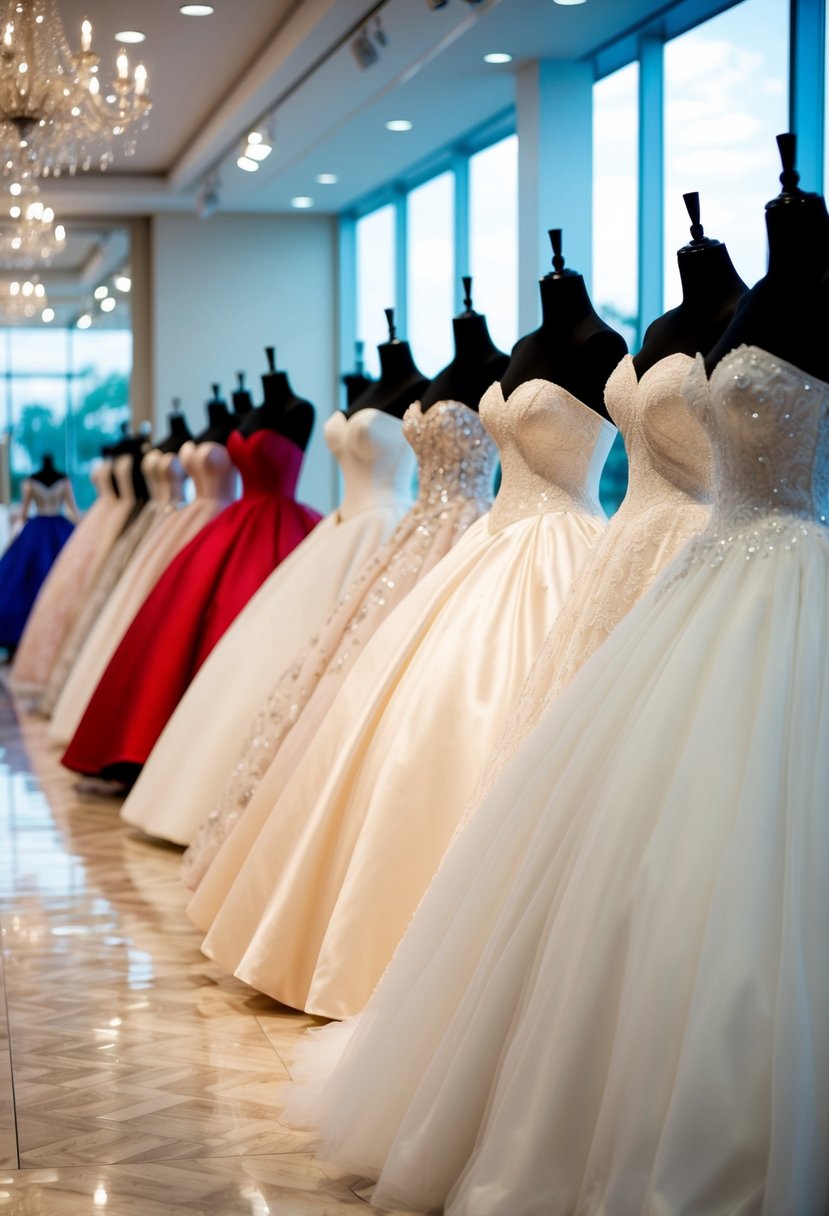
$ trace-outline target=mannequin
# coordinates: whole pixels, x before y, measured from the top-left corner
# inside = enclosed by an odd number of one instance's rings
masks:
[[[397,338],[393,308],[384,309],[388,325],[389,333],[388,341],[377,346],[381,369],[380,379],[369,386],[349,407],[346,412],[349,417],[363,408],[374,408],[397,417],[401,418],[410,404],[421,397],[429,381],[415,365],[409,343]]]
[[[41,466],[38,470],[30,475],[30,480],[36,480],[41,484],[48,488],[67,477],[66,473],[57,469],[54,464],[54,460],[51,453],[45,453],[43,457]]]
[[[233,391],[232,398],[232,405],[233,411],[239,421],[251,411],[253,407],[252,399],[249,391],[245,386],[245,374],[242,370],[237,373],[237,388]]]
[[[290,383],[286,372],[275,370],[275,347],[265,347],[269,371],[262,377],[264,400],[262,405],[250,411],[243,420],[240,429],[243,435],[248,436],[259,430],[272,430],[288,438],[304,451],[307,447],[314,423],[315,411],[311,403],[297,396]]]
[[[196,443],[213,442],[226,445],[229,435],[238,427],[238,422],[228,408],[227,403],[220,397],[220,387],[219,383],[213,383],[211,387],[212,397],[206,404],[208,419],[208,426],[194,438]]]
[[[745,296],[726,332],[705,358],[709,376],[724,355],[741,344],[754,345],[825,381],[829,381],[829,345],[826,338],[829,321],[829,218],[823,196],[798,189],[799,175],[795,169],[796,135],[789,133],[776,137],[783,169],[780,175],[782,192],[765,206],[769,256],[767,273]]]
[[[562,252],[562,230],[554,229],[549,231],[553,252],[553,270],[540,280],[542,319],[540,327],[516,343],[502,381],[502,390],[506,399],[521,384],[532,379],[544,379],[559,385],[602,416],[608,418],[603,395],[606,382],[611,372],[628,350],[624,338],[602,321],[593,308],[581,274],[566,268]]]
[[[346,410],[350,409],[362,393],[374,383],[373,379],[365,374],[364,360],[363,356],[365,344],[361,341],[355,341],[355,371],[341,375],[341,381],[346,390]]]
[[[172,410],[168,415],[169,433],[167,437],[155,445],[159,451],[167,453],[177,453],[185,442],[193,438],[184,415],[180,410],[181,398],[172,398]]]
[[[699,194],[695,192],[682,195],[691,220],[691,242],[677,251],[677,259],[683,294],[682,303],[652,322],[646,331],[642,347],[633,360],[638,380],[652,366],[671,354],[682,353],[692,356],[708,350],[722,335],[733,317],[739,302],[748,290],[747,285],[740,279],[724,244],[717,240],[705,237],[700,220]]]
[[[464,276],[462,280],[464,291],[464,312],[453,319],[455,355],[452,361],[428,386],[421,397],[421,405],[424,412],[432,405],[441,400],[456,400],[477,411],[479,402],[486,389],[495,381],[500,380],[509,362],[509,357],[495,346],[490,336],[485,317],[473,310],[471,293],[472,277]]]
[[[128,434],[125,427],[123,436],[111,449],[111,456],[131,455],[133,459],[132,470],[132,481],[136,505],[141,506],[149,500],[149,490],[141,469],[141,462],[148,449],[148,436],[140,433],[135,435]]]

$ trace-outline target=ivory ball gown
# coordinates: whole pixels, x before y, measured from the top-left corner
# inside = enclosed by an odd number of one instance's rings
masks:
[[[181,844],[190,844],[231,772],[249,725],[277,676],[306,646],[351,582],[378,551],[411,505],[415,458],[399,419],[374,409],[363,409],[349,418],[337,411],[325,423],[325,438],[345,477],[342,502],[303,542],[262,585],[209,656],[162,733],[122,809],[122,818],[152,835]]]
[[[214,442],[195,443],[188,439],[177,454],[165,453],[156,475],[176,480],[184,476],[193,479],[195,499],[184,506],[179,505],[180,487],[171,486],[166,507],[160,512],[158,527],[147,537],[102,609],[76,660],[52,713],[49,732],[54,741],[65,746],[72,737],[106,667],[139,609],[173,558],[192,539],[235,498],[238,475],[225,446]]]
[[[203,950],[240,978],[286,1004],[337,1018],[361,1009],[386,966],[446,848],[491,749],[571,585],[607,523],[597,498],[599,477],[616,429],[564,389],[541,379],[520,385],[505,401],[497,382],[483,395],[480,417],[500,449],[503,480],[493,508],[408,597],[367,645],[287,784],[277,758],[196,892],[189,911],[198,924],[210,925]]]
[[[214,519],[175,557],[142,606],[112,658],[62,759],[68,768],[90,775],[133,781],[197,670],[249,599],[280,562],[292,552],[318,522],[320,514],[297,502],[294,495],[305,452],[288,438],[271,430],[258,430],[248,436],[233,431],[228,440],[228,450],[243,479],[244,495]]]
[[[309,645],[276,680],[253,719],[217,806],[215,792],[196,840],[186,855],[184,874],[188,885],[195,886],[240,814],[277,751],[282,765],[288,763],[287,756],[299,756],[328,710],[350,666],[380,625],[491,505],[497,450],[476,412],[462,403],[442,400],[423,412],[417,401],[404,414],[403,429],[418,459],[419,489],[417,501],[376,556],[352,582]]]
[[[483,805],[460,832],[318,1102],[327,1159],[380,1179],[372,1202],[468,1216],[663,1216],[823,1216],[829,1209],[829,814],[829,529],[829,386],[751,345],[728,353],[708,380],[700,357],[686,383],[690,404],[712,437],[716,495],[711,521],[578,673],[496,782]],[[305,1065],[310,1074],[345,1032],[338,1026],[309,1043]]]

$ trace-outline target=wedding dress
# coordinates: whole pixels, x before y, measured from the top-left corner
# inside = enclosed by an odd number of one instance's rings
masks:
[[[74,515],[74,501],[69,480],[65,477],[48,486],[33,478],[24,480],[24,514],[30,501],[35,508],[35,515],[25,520],[20,531],[0,558],[0,647],[11,648],[18,644],[38,594],[60,552],[73,530],[74,524],[63,512],[64,505]]]
[[[306,650],[279,677],[254,718],[221,796],[205,809],[203,826],[185,858],[184,877],[187,884],[195,887],[226,836],[244,810],[259,780],[279,751],[281,764],[287,765],[286,755],[299,756],[328,710],[351,664],[378,627],[491,505],[497,450],[474,409],[455,401],[441,401],[424,412],[417,401],[408,408],[403,419],[403,429],[418,459],[419,497],[385,545],[354,580]]]
[[[152,835],[189,845],[231,771],[251,722],[278,674],[302,651],[351,582],[385,542],[410,505],[415,461],[398,418],[373,409],[364,409],[347,419],[341,411],[334,414],[325,423],[325,439],[343,471],[344,493],[340,506],[322,522],[260,588],[205,662],[165,728],[121,811],[123,819]]]
[[[94,692],[62,761],[68,767],[89,775],[133,780],[200,666],[238,614],[275,568],[290,554],[320,520],[319,513],[295,500],[295,493],[305,451],[291,439],[275,431],[262,429],[245,436],[236,430],[228,437],[227,450],[243,479],[243,495],[214,518],[174,557],[130,624]]]
[[[706,431],[684,401],[681,387],[694,360],[679,352],[656,362],[638,380],[633,359],[627,354],[610,376],[605,391],[606,408],[623,436],[630,471],[626,496],[576,578],[569,595],[532,668],[507,727],[493,751],[471,801],[476,806],[497,775],[568,682],[691,537],[704,528],[710,513],[712,465],[711,447]]]
[[[36,698],[42,695],[57,657],[108,555],[125,525],[134,506],[132,486],[132,455],[122,455],[113,461],[108,459],[94,466],[91,475],[98,497],[86,513],[58,557],[36,600],[17,650],[9,681],[10,686],[18,696]],[[116,494],[112,479],[124,492]]]
[[[579,672],[494,785],[483,805],[458,835],[318,1102],[327,1159],[378,1179],[374,1204],[444,1210],[452,1216],[663,1216],[823,1216],[829,1209],[829,970],[825,939],[829,910],[829,752],[825,744],[829,716],[829,386],[751,345],[728,353],[707,381],[701,356],[685,385],[690,403],[712,437],[716,496],[711,520]],[[339,1026],[305,1049],[308,1075],[345,1034]]]
[[[182,500],[183,472],[175,455],[152,449],[141,458],[141,471],[150,496],[144,504],[136,503],[134,512],[110,553],[70,633],[64,643],[54,665],[46,688],[38,704],[39,713],[50,717],[80,654],[101,613],[145,543],[152,542],[157,528],[171,509],[176,509]]]
[[[156,525],[148,534],[99,614],[74,664],[52,713],[49,735],[63,746],[71,739],[107,665],[142,604],[174,557],[208,522],[222,511],[235,497],[237,474],[224,445],[211,442],[197,444],[188,439],[177,454],[159,452],[154,476],[169,481]],[[185,477],[192,479],[196,498],[184,506],[179,506]]]
[[[542,379],[521,384],[505,402],[497,382],[484,394],[480,418],[499,447],[503,480],[493,507],[381,628],[364,650],[287,785],[281,779],[279,758],[263,778],[243,817],[208,871],[190,907],[196,923],[210,922],[203,950],[238,977],[284,1003],[329,1017],[344,1017],[363,1008],[440,862],[479,775],[574,578],[607,522],[598,500],[598,480],[616,429],[562,388]]]

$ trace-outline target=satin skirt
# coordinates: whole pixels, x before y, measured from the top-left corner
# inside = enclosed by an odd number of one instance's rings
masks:
[[[763,558],[746,559],[751,535],[736,540],[724,560],[672,567],[581,670],[496,782],[483,805],[458,835],[316,1106],[328,1160],[379,1180],[373,1203],[471,1216],[822,1216],[829,1210],[829,1063],[829,748],[829,537],[813,525]],[[329,1067],[325,1030],[306,1048],[305,1071]]]
[[[492,535],[487,517],[475,524],[452,552],[389,618],[359,658],[286,787],[278,790],[270,773],[208,872],[190,905],[191,917],[210,924],[203,950],[244,981],[286,1003],[323,1016],[344,1017],[362,1008],[391,957],[458,824],[476,780],[576,574],[606,524],[603,518],[549,513],[520,520]],[[262,800],[275,793],[267,809]]]

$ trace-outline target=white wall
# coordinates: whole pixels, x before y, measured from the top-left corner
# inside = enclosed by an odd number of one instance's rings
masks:
[[[335,505],[336,483],[333,464],[322,439],[323,420],[339,405],[336,360],[336,228],[331,217],[219,215],[203,220],[187,215],[158,215],[152,221],[151,260],[152,327],[154,351],[154,401],[157,433],[164,433],[171,399],[179,396],[193,431],[205,427],[204,402],[210,397],[210,382],[219,381],[226,398],[236,383],[235,371],[245,369],[255,402],[261,400],[260,376],[266,369],[264,346],[275,345],[278,369],[287,371],[295,391],[316,405],[317,419],[299,487],[299,498],[325,513]]]

